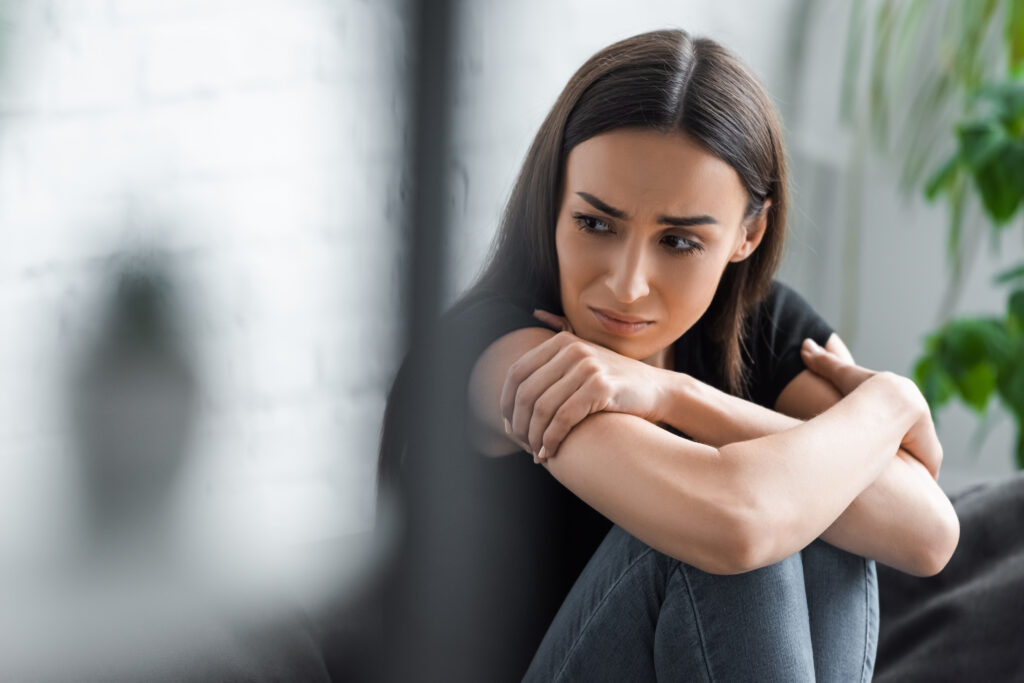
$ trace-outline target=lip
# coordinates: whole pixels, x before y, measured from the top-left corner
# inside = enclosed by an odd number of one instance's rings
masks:
[[[611,311],[590,307],[591,311],[600,324],[609,332],[618,335],[627,336],[642,332],[654,322],[633,316],[627,316]]]

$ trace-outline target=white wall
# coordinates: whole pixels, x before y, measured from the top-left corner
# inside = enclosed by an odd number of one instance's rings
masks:
[[[59,538],[73,526],[76,452],[61,404],[72,360],[90,341],[120,255],[147,248],[165,253],[178,274],[191,335],[193,361],[203,380],[200,421],[185,492],[212,505],[244,503],[260,535],[301,542],[366,529],[371,522],[376,441],[385,383],[393,367],[397,264],[393,256],[401,212],[398,188],[404,152],[404,79],[408,41],[404,2],[335,2],[312,0],[9,0],[3,6],[0,100],[0,448],[0,546],[11,548]]]

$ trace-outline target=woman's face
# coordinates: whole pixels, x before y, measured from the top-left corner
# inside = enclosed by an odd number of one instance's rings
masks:
[[[629,357],[664,367],[667,349],[707,311],[727,263],[747,258],[763,236],[766,211],[744,222],[748,195],[734,169],[683,134],[631,128],[617,130],[588,139],[571,150],[567,160],[564,192],[556,226],[556,244],[563,310],[578,336]]]

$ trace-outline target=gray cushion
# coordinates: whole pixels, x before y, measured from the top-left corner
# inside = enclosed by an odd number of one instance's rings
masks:
[[[930,681],[1024,681],[1024,471],[995,482],[972,486],[950,496],[960,520],[961,532],[958,548],[946,568],[935,577],[914,577],[878,564],[881,618],[875,681]]]

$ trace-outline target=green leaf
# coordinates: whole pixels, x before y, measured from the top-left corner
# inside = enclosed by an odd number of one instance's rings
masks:
[[[1006,138],[1006,132],[995,120],[978,120],[960,124],[956,129],[960,147],[960,158],[973,169],[978,169],[986,166],[1002,147]]]
[[[987,83],[979,88],[971,100],[976,107],[981,101],[989,101],[994,107],[995,118],[1004,126],[1012,129],[1013,125],[1024,110],[1024,81],[1007,80]]]
[[[954,379],[962,398],[967,405],[979,413],[985,412],[989,401],[996,388],[996,370],[992,363],[980,363],[971,367]]]
[[[954,154],[935,172],[930,176],[925,185],[924,193],[927,200],[932,201],[940,194],[944,192],[952,186],[956,179],[960,165],[960,160],[959,155]]]
[[[991,318],[962,318],[951,321],[941,332],[937,352],[938,357],[946,369],[954,376],[968,372],[971,367],[992,360],[999,364],[1007,356],[1013,345],[1002,320]]]
[[[1024,279],[1024,263],[1023,263],[997,274],[994,280],[994,284],[1005,284],[1013,282],[1017,280]]]
[[[1002,403],[1014,415],[1024,417],[1024,355],[1018,353],[1012,361],[1001,368],[997,382],[997,386]]]
[[[975,184],[981,196],[984,209],[991,219],[998,225],[1006,224],[1014,215],[1024,195],[1019,188],[1019,182],[1016,157],[1008,153],[1012,150],[999,150],[998,154],[983,165],[977,168],[975,174]]]
[[[1011,293],[1008,303],[1008,315],[1015,319],[1020,325],[1024,325],[1024,289],[1018,289]],[[1024,364],[1024,357],[1020,360]]]
[[[915,365],[913,375],[915,381],[929,405],[933,413],[940,407],[948,402],[955,395],[956,387],[952,379],[938,363],[934,356],[927,355],[920,358]]]
[[[1019,77],[1024,75],[1024,0],[1009,0],[1008,5],[1006,24],[1006,39],[1008,51],[1008,66],[1011,73]],[[1019,466],[1024,467],[1024,463]]]

